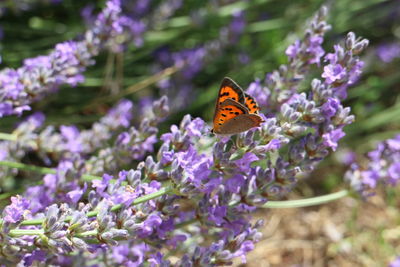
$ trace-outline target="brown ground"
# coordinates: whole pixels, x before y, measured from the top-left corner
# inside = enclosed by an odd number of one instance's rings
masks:
[[[235,266],[258,267],[296,266],[300,267],[315,266],[345,266],[357,267],[362,266],[386,266],[396,255],[400,255],[400,213],[396,207],[400,207],[400,199],[396,203],[393,197],[380,193],[366,202],[347,197],[332,203],[306,208],[280,209],[259,210],[254,217],[265,219],[265,225],[262,230],[264,238],[257,245],[255,250],[249,253],[246,264],[241,264],[240,258],[235,261]],[[293,195],[292,199],[301,198]],[[392,192],[393,196],[397,192]]]

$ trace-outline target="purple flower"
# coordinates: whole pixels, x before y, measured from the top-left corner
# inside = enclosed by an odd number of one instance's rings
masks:
[[[248,252],[252,251],[255,247],[254,242],[250,241],[251,240],[246,240],[246,241],[242,243],[240,247],[233,255],[235,257],[241,257],[242,261],[242,263],[246,263],[246,256]]]
[[[1,117],[13,114],[13,107],[12,103],[6,102],[2,103],[0,103],[0,117]],[[20,114],[21,113],[17,114],[20,115]]]
[[[233,13],[233,19],[229,26],[232,33],[238,35],[240,35],[243,31],[245,27],[244,12],[242,11],[238,11]]]
[[[208,217],[209,220],[213,222],[217,225],[220,225],[225,222],[225,217],[227,214],[227,207],[225,206],[217,206],[213,207],[210,207],[208,211],[209,216]]]
[[[79,189],[81,188],[73,190],[67,193],[67,197],[69,198],[71,203],[75,204],[81,199],[82,195],[86,192],[87,188],[87,184],[86,183],[82,189]]]
[[[204,128],[205,124],[203,120],[199,118],[195,118],[197,119],[192,120],[186,127],[187,132],[190,137],[201,137],[202,135],[202,129]]]
[[[251,153],[245,153],[242,158],[239,159],[235,161],[236,166],[238,167],[241,172],[246,173],[249,171],[250,166],[252,162],[259,160],[259,159],[255,154]]]
[[[266,150],[268,151],[269,150],[277,150],[281,147],[282,143],[281,141],[276,139],[272,139],[266,146]]]
[[[16,70],[6,69],[0,72],[0,97],[2,100],[2,106],[0,106],[0,117],[7,115],[15,114],[19,115],[25,110],[29,109],[29,104],[40,99],[49,94],[54,92],[63,84],[74,86],[84,81],[83,73],[87,67],[94,64],[93,57],[97,55],[101,49],[106,49],[110,48],[119,53],[129,41],[134,40],[139,43],[144,29],[141,22],[121,14],[122,10],[120,1],[114,0],[110,0],[106,2],[106,6],[96,18],[91,29],[86,32],[82,41],[67,41],[56,45],[53,51],[48,55],[25,60],[23,66]],[[122,44],[119,40],[124,40]]]
[[[162,224],[162,220],[159,216],[155,214],[151,214],[143,223],[140,229],[139,230],[139,236],[142,238],[144,238],[151,235],[154,231],[156,231],[158,227]]]
[[[124,262],[127,257],[129,253],[129,246],[127,245],[118,245],[120,246],[115,246],[112,251],[112,255],[115,261],[116,262],[120,264],[124,263]]]
[[[82,151],[82,145],[79,139],[79,133],[80,135],[78,128],[74,126],[66,126],[62,125],[60,128],[61,135],[66,139],[66,143],[65,145],[67,150],[71,151],[73,153],[78,153]]]
[[[334,83],[335,81],[339,81],[346,76],[346,72],[344,68],[339,64],[334,64],[336,65],[329,65],[324,67],[324,71],[322,75],[323,78],[325,78],[327,83],[330,84]]]
[[[400,44],[398,43],[391,43],[387,44],[382,44],[377,47],[376,52],[380,60],[386,63],[390,63],[392,61],[397,58],[400,58]]]
[[[372,188],[375,188],[378,181],[380,177],[378,172],[375,170],[366,170],[368,171],[363,171],[361,174],[363,178],[363,183],[367,185]]]
[[[388,267],[400,267],[400,257],[399,255],[396,259],[389,263]]]
[[[3,217],[5,222],[12,223],[17,223],[24,219],[24,217],[28,216],[27,211],[27,210],[29,206],[29,201],[21,196],[17,195],[16,197],[11,197],[11,204],[5,207],[3,211]]]
[[[24,264],[24,266],[30,266],[36,261],[39,263],[45,261],[47,254],[46,252],[39,249],[37,249],[32,252],[33,253],[29,253],[23,258]]]
[[[388,172],[389,182],[394,185],[398,183],[400,178],[400,160],[399,162],[395,162],[390,165],[388,169]]]
[[[43,209],[43,207],[47,207],[52,204],[54,200],[53,201],[52,197],[43,186],[32,186],[27,189],[25,193],[25,197],[29,200],[29,208],[32,213],[35,213]]]
[[[329,97],[326,102],[322,105],[321,110],[322,108],[322,114],[328,119],[335,115],[339,107],[339,100]]]
[[[287,56],[291,59],[292,59],[296,58],[300,50],[300,46],[301,44],[299,40],[296,40],[293,44],[288,47],[285,52]]]
[[[102,180],[94,180],[92,183],[92,187],[95,188],[96,188],[96,192],[99,194],[103,194],[104,191],[107,187],[109,183],[109,181],[114,177],[110,176],[112,175],[104,174]]]
[[[400,135],[398,135],[393,139],[389,139],[387,140],[387,144],[389,148],[390,149],[394,151],[400,151]]]
[[[306,51],[309,55],[310,58],[308,62],[311,64],[315,64],[319,65],[320,63],[320,58],[324,55],[325,51],[324,50],[321,46],[323,39],[321,36],[316,35],[309,38],[309,45]]]
[[[230,192],[235,193],[239,193],[245,182],[244,180],[247,179],[242,175],[236,174],[225,182],[227,190]]]
[[[379,182],[393,186],[397,185],[399,183],[400,173],[400,148],[398,144],[399,136],[394,137],[396,138],[386,140],[378,144],[375,150],[368,152],[366,160],[365,160],[359,164],[353,164],[351,169],[346,172],[345,178],[354,188],[357,191],[363,196],[369,196],[371,191],[376,187]],[[363,187],[358,186],[362,183]]]
[[[341,138],[345,136],[345,134],[341,128],[339,128],[326,133],[322,135],[323,140],[323,144],[327,147],[333,148],[331,149],[334,151],[336,151],[338,145],[337,143]]]
[[[123,99],[113,108],[112,108],[104,118],[102,118],[100,122],[107,125],[113,129],[115,129],[121,125],[124,127],[129,127],[131,119],[132,119],[132,109],[133,105],[131,101],[124,99]]]
[[[254,96],[257,102],[260,106],[260,107],[264,107],[268,106],[269,96],[270,98],[270,93],[268,89],[261,84],[261,80],[258,79],[256,80],[250,84],[246,91],[249,95]]]

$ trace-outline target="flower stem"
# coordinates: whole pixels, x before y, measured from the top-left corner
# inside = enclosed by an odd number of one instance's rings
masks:
[[[264,208],[290,208],[305,207],[317,205],[333,201],[348,195],[350,191],[346,190],[343,190],[338,192],[322,196],[299,200],[279,201],[271,201],[262,206]],[[133,201],[132,205],[136,205],[150,200],[172,192],[172,187],[164,187],[158,191],[138,198]],[[10,231],[10,235],[14,236],[29,235],[36,235],[43,234],[43,230],[39,229],[35,230],[29,229],[15,229]],[[30,220],[22,221],[21,225],[39,225],[43,223],[44,219],[34,219]],[[89,232],[82,233],[81,237],[85,236],[89,236],[97,234],[97,231],[87,231]],[[117,204],[112,207],[110,211],[117,211],[122,208],[122,204]],[[189,221],[181,223],[178,228],[183,227],[194,222],[196,220],[189,220]],[[92,211],[87,213],[87,217],[93,217],[98,215],[98,211]],[[70,216],[65,219],[66,223],[71,220]],[[0,220],[0,225],[2,222]]]
[[[336,200],[346,196],[350,194],[348,190],[343,190],[338,192],[326,195],[310,198],[298,200],[278,201],[269,201],[261,207],[266,208],[290,208],[307,207],[311,206],[318,205]]]
[[[9,167],[23,170],[36,172],[42,174],[56,174],[56,170],[51,168],[34,166],[17,162],[5,161],[0,161],[0,166],[5,166]],[[90,175],[84,174],[82,177],[84,182],[85,181],[91,181],[97,179],[101,179],[101,177],[97,176]]]
[[[17,140],[17,137],[15,135],[11,134],[4,133],[0,133],[0,140],[15,141]]]
[[[44,230],[42,229],[15,229],[10,231],[10,236],[15,237],[26,235],[40,235],[44,233]]]
[[[17,162],[5,161],[0,161],[0,166],[5,166],[18,169],[24,170],[31,171],[43,174],[55,174],[56,172],[56,170],[49,168],[45,167],[41,167],[29,165]]]
[[[307,207],[321,204],[333,201],[345,196],[349,195],[349,191],[347,190],[343,190],[338,192],[322,196],[321,196],[310,198],[299,200],[277,201],[270,201],[262,206],[262,208],[290,208]],[[197,221],[197,219],[190,219],[190,220],[180,223],[175,226],[177,230],[178,229],[184,227],[193,223]]]
[[[165,78],[170,76],[178,71],[179,69],[178,67],[172,66],[174,67],[169,67],[153,75],[130,86],[124,90],[113,96],[108,96],[100,98],[98,98],[94,101],[86,106],[86,108],[90,108],[95,106],[99,104],[100,103],[112,101],[118,99],[122,97],[136,92],[148,87],[149,86],[156,83],[161,80]]]
[[[172,187],[164,187],[157,191],[150,194],[139,197],[133,201],[132,205],[136,205],[145,202],[172,192]],[[43,230],[39,229],[35,230],[27,229],[15,229],[10,231],[10,235],[14,236],[29,235],[35,235],[42,234]],[[35,219],[22,221],[20,225],[41,225],[45,219],[41,218],[43,219]],[[123,207],[122,206],[121,204],[117,204],[112,207],[110,210],[114,212],[119,210]],[[97,216],[98,212],[99,211],[92,211],[87,213],[87,217],[93,217]],[[71,220],[71,216],[68,216],[65,220],[65,222],[69,222]],[[84,235],[92,235],[88,232]],[[2,224],[2,220],[0,220],[0,225]],[[96,233],[92,231],[90,233],[94,234]]]
[[[90,236],[94,236],[98,234],[98,231],[96,230],[91,230],[93,231],[89,231],[81,233],[76,234],[75,236],[79,238],[82,238]]]

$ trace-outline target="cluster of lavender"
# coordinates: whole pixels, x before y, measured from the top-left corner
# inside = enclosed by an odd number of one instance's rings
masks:
[[[153,102],[152,109],[140,122],[139,129],[133,126],[118,135],[113,145],[100,150],[96,156],[92,156],[85,164],[85,168],[86,172],[96,175],[100,175],[104,173],[115,173],[125,166],[129,167],[132,162],[143,159],[148,154],[154,151],[154,144],[158,142],[157,136],[158,130],[157,126],[169,113],[169,108],[167,98],[168,97],[164,96],[160,99]]]
[[[158,252],[161,246],[182,255],[181,262],[176,263],[177,266],[187,266],[190,262],[205,266],[228,264],[234,257],[243,256],[254,247],[254,242],[259,241],[260,235],[255,229],[260,223],[253,226],[248,223],[247,212],[255,208],[244,204],[234,206],[240,199],[233,192],[238,192],[243,174],[230,181],[231,185],[226,189],[221,188],[223,182],[220,171],[215,171],[211,174],[207,164],[212,164],[212,158],[196,151],[193,145],[200,144],[208,128],[201,119],[192,120],[187,115],[179,127],[173,126],[171,132],[162,136],[165,143],[158,153],[157,162],[150,156],[134,170],[120,172],[118,178],[114,181],[110,175],[104,175],[103,179],[93,181],[90,191],[85,184],[79,189],[79,166],[65,165],[63,171],[60,167],[57,174],[44,177],[45,186],[49,188],[54,184],[53,176],[64,177],[63,183],[71,186],[64,199],[58,199],[65,204],[58,206],[50,202],[55,196],[48,197],[48,192],[42,192],[31,198],[13,197],[12,204],[3,210],[1,234],[5,238],[0,245],[6,261],[29,264],[36,260],[44,261],[48,264],[57,264],[68,260],[72,262],[73,258],[65,255],[72,251],[80,251],[86,255],[79,261],[92,261],[107,258],[109,263],[120,264],[151,262],[170,265]],[[240,193],[245,196],[257,189],[256,180],[262,180],[261,174],[265,178],[269,175],[258,169],[253,178],[252,191]],[[250,154],[248,160],[240,159],[234,164],[246,172],[255,158]],[[203,239],[220,240],[207,247],[191,247],[192,242],[201,243],[199,233]],[[105,255],[101,247],[114,246],[111,254]],[[38,212],[38,206],[45,203],[50,207],[43,213]],[[193,224],[189,229],[183,229],[184,225],[198,219],[200,224]],[[198,207],[187,211],[181,208],[184,203],[188,206]],[[214,149],[215,153],[223,154],[222,146]],[[27,193],[28,197],[36,188],[32,186]],[[120,239],[127,239],[127,243],[117,244]],[[211,179],[211,175],[217,175],[215,183]],[[57,198],[64,193],[57,190]],[[214,191],[211,203],[209,198],[212,191]],[[196,181],[201,174],[204,180]],[[248,198],[249,203],[257,200]],[[33,217],[40,220],[28,221]],[[234,170],[235,166],[231,166],[230,173]],[[76,182],[73,190],[72,181]],[[81,198],[87,193],[85,200]],[[139,252],[140,258],[135,257]],[[168,150],[174,146],[175,150]]]
[[[30,103],[41,99],[45,96],[55,91],[63,84],[74,86],[84,81],[83,73],[87,67],[95,63],[94,58],[102,49],[109,49],[114,52],[118,52],[123,50],[124,46],[133,40],[137,43],[142,42],[142,34],[145,28],[143,24],[133,13],[138,11],[137,7],[133,6],[123,6],[119,0],[110,0],[106,2],[106,6],[97,16],[92,23],[91,27],[84,35],[83,41],[69,41],[56,45],[55,50],[48,55],[24,60],[23,66],[17,69],[6,68],[0,72],[0,117],[14,114],[19,116],[25,110],[30,110]],[[149,1],[138,1],[138,4],[143,2],[146,6],[140,5],[142,9],[146,9]],[[131,12],[130,16],[125,13]],[[179,4],[174,6],[178,8]]]
[[[156,58],[158,58],[158,65],[154,67],[154,71],[158,72],[163,69],[173,66],[177,68],[179,71],[173,75],[160,81],[158,85],[162,93],[168,95],[169,98],[175,100],[171,108],[175,110],[182,108],[195,98],[193,91],[193,86],[192,79],[203,69],[205,65],[209,63],[220,55],[226,47],[234,45],[238,42],[240,37],[244,30],[245,26],[245,21],[244,12],[235,12],[233,16],[232,20],[228,26],[221,28],[220,33],[217,39],[211,40],[206,43],[190,49],[186,49],[176,52],[172,52],[166,47],[159,50],[156,54]]]
[[[349,182],[352,187],[364,197],[371,196],[378,183],[388,184],[389,185],[394,186],[398,184],[400,180],[400,135],[397,135],[395,138],[386,140],[378,144],[375,150],[368,152],[367,156],[364,161],[360,161],[360,163],[353,163],[345,175],[345,179]]]
[[[120,7],[123,11],[116,20],[118,22],[119,26],[122,31],[127,31],[124,35],[118,34],[119,38],[112,38],[113,44],[111,47],[113,52],[117,53],[123,51],[131,39],[134,43],[138,47],[143,45],[144,41],[143,35],[147,30],[157,28],[158,25],[165,21],[171,16],[182,6],[182,0],[169,0],[163,2],[154,9],[151,7],[152,1],[143,0],[139,1],[121,1]],[[98,22],[97,18],[93,13],[94,8],[92,4],[89,4],[83,9],[81,13],[86,23],[90,28],[94,28]]]
[[[311,67],[315,65],[319,67],[321,63],[321,58],[326,54],[322,46],[324,34],[332,28],[326,21],[326,9],[321,9],[316,15],[310,23],[310,27],[306,31],[303,40],[297,40],[285,50],[289,60],[289,64],[285,65],[281,65],[279,69],[267,75],[264,82],[257,80],[250,85],[248,89],[248,93],[254,96],[265,112],[273,112],[279,109],[282,103],[286,102],[293,94],[297,92],[299,85],[309,73]]]
[[[106,6],[97,16],[93,16],[90,6],[82,13],[90,28],[85,34],[82,41],[69,41],[57,45],[52,53],[46,56],[41,56],[25,60],[23,66],[17,69],[6,69],[0,72],[0,117],[14,114],[19,115],[26,110],[30,110],[30,103],[40,100],[45,96],[56,91],[63,84],[74,86],[84,81],[83,73],[87,67],[95,63],[94,58],[101,50],[108,49],[115,53],[121,52],[132,41],[138,46],[143,45],[143,35],[146,29],[156,28],[182,6],[181,0],[174,0],[166,1],[149,13],[151,1],[141,1],[131,2],[116,0],[110,0],[106,2]],[[200,70],[204,64],[196,64],[201,62],[203,57],[207,54],[217,53],[232,40],[237,39],[236,35],[243,29],[243,25],[238,28],[237,18],[229,28],[234,30],[228,33],[226,28],[221,31],[221,40],[208,43],[205,47],[197,52],[184,52],[185,56],[180,56],[172,63],[167,66],[175,65],[182,67],[182,59],[186,58],[185,62],[188,62],[187,57],[196,54],[200,59],[191,62],[192,68],[198,68],[196,72]],[[181,89],[191,85],[187,82]],[[188,92],[187,89],[181,92]],[[231,34],[233,38],[228,38]]]
[[[341,101],[346,98],[346,90],[361,74],[362,63],[358,56],[368,44],[367,40],[357,39],[352,32],[347,35],[344,44],[335,46],[335,51],[324,56],[322,48],[322,35],[330,27],[325,23],[326,8],[322,8],[311,22],[303,39],[297,42],[288,49],[290,64],[267,76],[265,87],[260,85],[255,97],[265,99],[259,102],[263,109],[270,111],[261,127],[239,135],[234,144],[229,140],[209,136],[209,127],[202,119],[185,116],[179,126],[173,125],[168,133],[161,135],[162,144],[155,156],[149,155],[133,169],[114,174],[124,166],[112,164],[141,158],[151,151],[155,141],[156,125],[167,109],[165,97],[154,104],[154,117],[147,120],[139,130],[144,134],[138,134],[136,130],[129,130],[117,136],[114,146],[88,161],[83,157],[67,157],[60,160],[56,173],[46,175],[43,179],[43,184],[28,188],[23,196],[12,197],[12,203],[2,211],[0,227],[0,258],[6,264],[22,264],[29,266],[37,260],[46,265],[117,265],[135,266],[146,263],[152,266],[218,266],[231,264],[234,257],[245,257],[262,235],[256,230],[263,222],[250,223],[250,213],[269,200],[278,199],[287,194],[296,184],[298,176],[309,173],[316,164],[337,148],[337,142],[344,136],[343,127],[353,122],[354,118],[350,113],[350,108],[342,106]],[[307,92],[299,93],[299,81],[308,75],[309,64],[321,69],[323,81],[315,78],[311,83]],[[110,172],[115,175],[103,174],[102,179],[96,179],[90,182],[85,177],[88,162],[95,164],[100,163],[101,167],[89,170]],[[71,146],[79,149],[80,145],[74,145],[75,138],[70,138]],[[75,132],[68,128],[67,135]]]
[[[400,43],[396,42],[392,42],[394,43],[388,43],[379,45],[376,50],[377,55],[381,61],[386,62],[384,63],[389,63],[396,59],[396,58],[400,58]]]
[[[156,135],[158,131],[157,125],[168,115],[169,110],[166,96],[154,102],[151,112],[142,120],[138,129],[131,124],[132,112],[132,102],[123,99],[98,122],[93,124],[92,129],[80,131],[74,126],[60,126],[60,134],[51,126],[41,129],[44,119],[43,114],[39,113],[32,115],[17,128],[13,133],[18,141],[6,141],[0,142],[2,150],[0,160],[18,162],[22,160],[27,153],[35,153],[47,165],[52,165],[58,161],[57,173],[47,175],[44,179],[44,184],[29,188],[26,195],[27,199],[34,199],[42,195],[46,197],[36,205],[36,210],[40,210],[56,199],[63,199],[77,183],[76,179],[84,173],[95,175],[106,173],[114,173],[138,160],[142,159],[149,153],[153,152],[153,146],[158,141]],[[14,168],[0,167],[1,175],[0,184],[3,192],[12,187],[16,173]],[[112,139],[116,140],[110,143]]]
[[[132,102],[123,99],[98,122],[93,124],[91,129],[80,131],[74,126],[61,126],[58,133],[52,125],[43,128],[45,117],[41,112],[35,113],[19,124],[12,134],[16,141],[1,141],[0,144],[1,149],[0,160],[6,161],[19,162],[29,153],[36,153],[43,163],[50,166],[61,160],[70,158],[79,153],[83,158],[93,153],[100,148],[107,146],[107,142],[112,138],[113,134],[124,128],[129,128],[132,117]],[[0,183],[2,191],[11,187],[12,179],[17,173],[13,169],[0,167]]]

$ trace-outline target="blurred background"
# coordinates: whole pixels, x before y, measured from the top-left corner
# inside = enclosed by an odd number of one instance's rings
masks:
[[[400,1],[364,0],[344,0],[330,1],[306,0],[297,1],[281,0],[254,0],[250,1],[216,0],[197,1],[193,0],[138,0],[124,2],[137,22],[131,29],[136,33],[132,42],[123,45],[123,49],[104,51],[95,59],[96,63],[85,72],[85,81],[75,87],[66,86],[33,105],[32,110],[45,112],[46,124],[58,126],[74,124],[83,129],[89,127],[121,98],[130,99],[139,104],[165,94],[169,95],[173,111],[161,127],[161,133],[168,131],[170,125],[179,122],[185,113],[211,121],[218,87],[224,76],[232,77],[245,89],[257,78],[264,79],[266,74],[287,63],[286,48],[303,34],[307,22],[324,3],[330,8],[328,23],[333,27],[325,37],[324,49],[332,52],[334,44],[342,40],[349,31],[370,40],[370,45],[363,57],[365,64],[363,76],[350,90],[346,105],[351,107],[357,119],[354,124],[345,128],[346,136],[340,143],[340,149],[327,160],[289,196],[291,200],[330,193],[347,187],[342,178],[350,157],[361,157],[379,141],[389,138],[400,132]],[[265,219],[264,238],[249,256],[246,265],[237,260],[236,265],[246,266],[385,266],[400,253],[400,189],[385,188],[367,202],[358,199],[346,198],[324,206],[282,210],[260,210],[255,217]],[[104,6],[103,1],[43,0],[2,0],[0,4],[0,42],[1,68],[19,68],[24,59],[48,54],[56,44],[70,39],[79,40],[86,29],[90,28],[96,15]],[[0,132],[10,133],[20,119],[13,116],[0,119]]]

